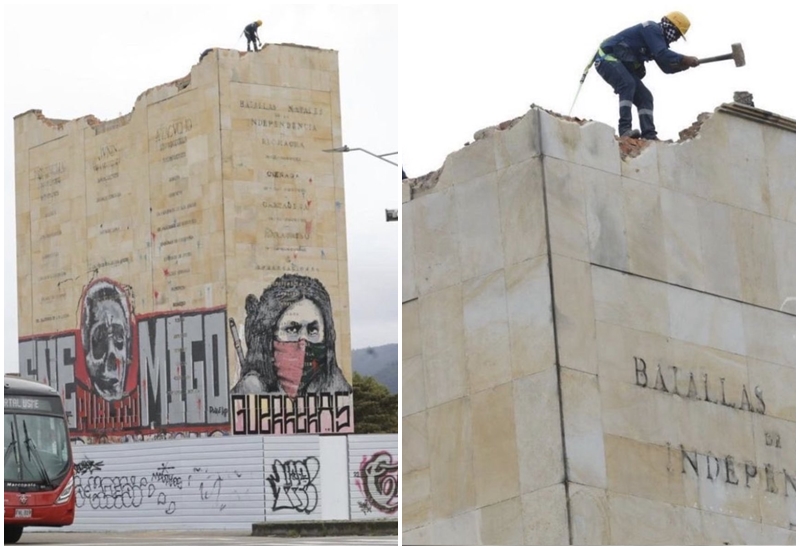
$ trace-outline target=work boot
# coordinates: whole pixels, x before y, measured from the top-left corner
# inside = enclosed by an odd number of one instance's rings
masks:
[[[639,119],[642,138],[649,140],[657,140],[657,132],[654,124],[652,111],[650,110],[639,109]]]
[[[632,129],[622,133],[620,137],[627,138],[639,139],[641,136],[640,130],[636,129]]]
[[[624,136],[632,131],[632,113],[631,106],[629,101],[620,101],[619,112],[618,132],[621,137]]]

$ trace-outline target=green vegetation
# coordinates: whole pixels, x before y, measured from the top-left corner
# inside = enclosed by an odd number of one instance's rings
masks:
[[[362,376],[354,371],[353,376],[353,392],[355,427],[355,433],[364,434],[397,433],[398,419],[398,406],[397,395],[392,395],[388,389],[373,378]]]

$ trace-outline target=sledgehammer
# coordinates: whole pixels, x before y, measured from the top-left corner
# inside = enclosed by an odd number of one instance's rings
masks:
[[[705,63],[728,60],[733,59],[737,68],[745,65],[745,58],[743,49],[740,43],[736,43],[731,45],[732,52],[728,54],[705,58],[698,60],[700,64]]]

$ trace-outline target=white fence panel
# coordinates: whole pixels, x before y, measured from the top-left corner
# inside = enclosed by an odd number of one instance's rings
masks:
[[[321,437],[336,437],[315,435],[253,436],[165,440],[111,444],[74,446],[77,508],[74,524],[63,530],[76,531],[114,531],[208,529],[250,529],[255,522],[342,519],[384,519],[397,517],[398,499],[398,439],[396,434],[386,435],[348,435],[346,443],[330,440],[325,447],[326,456],[322,455]],[[327,512],[323,516],[323,477],[328,494]]]
[[[249,529],[253,523],[264,520],[264,480],[262,438],[256,436],[142,442],[136,443],[75,446],[74,451],[76,466],[76,490],[77,506],[75,522],[69,530],[184,529]]]
[[[321,491],[321,469],[319,435],[271,435],[263,438],[263,463],[266,485],[266,521],[322,520],[322,510],[321,501],[324,496]],[[337,472],[328,472],[324,475],[337,475]]]
[[[398,434],[388,434],[386,435],[348,435],[350,492],[350,516],[352,520],[361,519],[384,519],[397,518],[399,481],[398,454]]]

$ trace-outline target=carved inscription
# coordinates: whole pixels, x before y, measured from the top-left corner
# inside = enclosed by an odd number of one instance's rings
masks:
[[[41,201],[52,202],[61,194],[58,188],[67,177],[68,173],[66,162],[57,162],[50,164],[37,166],[32,169],[31,181],[38,187]]]
[[[766,493],[779,494],[785,497],[794,496],[796,491],[796,482],[795,473],[784,468],[779,468],[769,463],[757,464],[752,460],[739,460],[730,455],[722,456],[716,456],[711,453],[701,453],[693,449],[688,449],[680,445],[681,460],[680,467],[681,474],[691,476],[703,482],[722,484],[750,489],[759,480],[762,484]],[[667,468],[670,472],[674,467],[671,463],[672,450],[667,443],[668,458]]]
[[[635,383],[640,387],[677,395],[684,398],[703,401],[757,414],[766,414],[766,404],[761,387],[756,386],[749,391],[746,385],[737,386],[727,385],[724,377],[710,378],[707,373],[700,373],[697,377],[694,372],[674,366],[664,367],[657,365],[655,370],[649,369],[644,359],[634,356],[634,369]]]
[[[193,123],[192,119],[187,117],[185,119],[174,121],[157,129],[154,138],[157,150],[162,154],[161,163],[167,163],[186,158],[185,146],[187,141],[187,136],[191,131],[193,127]]]
[[[95,174],[97,183],[101,184],[109,182],[119,177],[119,168],[121,156],[120,151],[112,144],[101,146],[92,162],[92,167]],[[117,192],[115,195],[97,198],[97,202],[102,202],[111,198],[115,198],[121,196]]]

